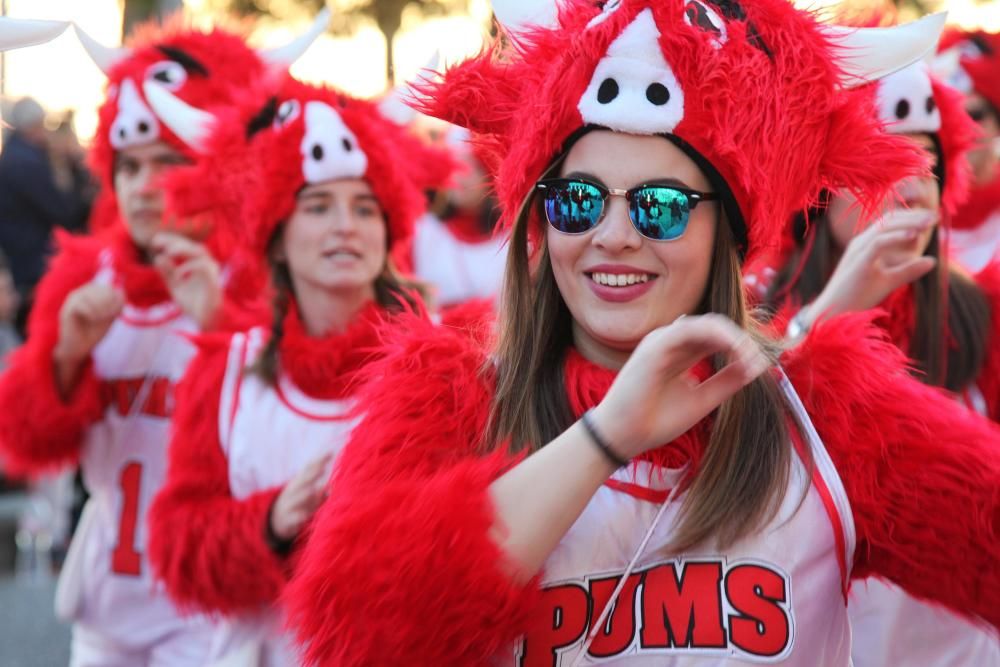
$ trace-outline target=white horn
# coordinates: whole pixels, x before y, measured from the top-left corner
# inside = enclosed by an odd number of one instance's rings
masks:
[[[307,31],[289,43],[283,46],[269,49],[259,49],[258,53],[263,60],[269,64],[283,68],[289,67],[302,56],[326,29],[331,19],[331,11],[325,7],[316,17]]]
[[[97,66],[106,74],[110,74],[111,70],[119,63],[132,55],[132,50],[125,47],[108,47],[93,38],[75,23],[74,28],[82,45]]]
[[[842,71],[841,85],[848,89],[866,84],[898,71],[923,58],[934,51],[946,22],[947,12],[941,12],[904,25],[881,28],[854,28],[842,26],[823,26],[824,31],[837,49],[835,56]]]
[[[491,4],[497,21],[511,34],[519,33],[529,26],[546,27],[553,27],[557,24],[558,12],[558,5],[557,0],[493,0]]]
[[[169,90],[153,81],[145,81],[142,88],[146,99],[156,116],[179,138],[188,146],[197,152],[203,153],[208,139],[215,125],[216,119],[212,114],[192,106],[172,94]]]
[[[28,19],[18,19],[6,17],[0,17],[0,51],[2,51],[41,44],[49,41],[62,34],[68,26],[70,22],[64,21],[38,20]]]
[[[399,125],[407,125],[414,121],[417,115],[417,111],[413,109],[408,101],[412,102],[414,98],[414,91],[407,82],[396,86],[389,91],[378,104],[379,111],[385,117]],[[441,61],[441,55],[439,50],[435,50],[433,56],[419,71],[416,77],[417,81],[427,81],[436,73]]]

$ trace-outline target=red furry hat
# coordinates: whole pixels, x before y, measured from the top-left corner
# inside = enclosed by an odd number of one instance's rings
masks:
[[[425,190],[446,183],[456,165],[448,152],[427,146],[408,130],[385,117],[376,103],[350,97],[334,89],[304,84],[287,76],[279,85],[263,85],[245,95],[245,99],[225,112],[204,148],[205,154],[193,167],[175,170],[166,181],[171,210],[187,215],[206,213],[227,222],[246,250],[259,258],[265,255],[268,242],[279,224],[292,214],[298,192],[304,185],[345,178],[366,178],[387,218],[390,245],[397,246],[410,238],[415,221],[426,210]]]
[[[99,111],[99,121],[90,161],[101,182],[102,198],[97,207],[94,226],[100,228],[116,223],[118,210],[113,193],[113,166],[115,152],[126,147],[164,141],[190,157],[194,157],[197,145],[203,141],[213,120],[213,111],[231,102],[235,93],[270,73],[283,71],[307,49],[328,23],[329,12],[322,12],[308,32],[283,48],[257,51],[248,46],[243,35],[217,28],[205,32],[189,26],[178,16],[164,25],[146,25],[136,31],[128,47],[114,48],[103,46],[77,27],[78,36],[92,59],[108,76],[107,98]],[[176,120],[170,128],[162,122],[161,112],[168,107]]]
[[[950,219],[968,196],[970,181],[970,169],[965,155],[974,147],[979,129],[965,111],[961,93],[935,80],[927,63],[919,62],[882,79],[877,86],[877,94],[879,114],[889,132],[897,134],[926,134],[933,138],[939,150],[939,164],[936,170],[942,189],[942,208]]]
[[[937,15],[903,27],[866,30],[821,25],[811,13],[796,9],[785,0],[555,0],[494,0],[494,11],[509,33],[510,45],[497,53],[487,53],[449,70],[442,81],[421,84],[421,110],[472,130],[497,167],[497,189],[508,226],[537,180],[578,130],[592,125],[635,134],[662,135],[684,150],[723,191],[730,224],[750,256],[777,243],[788,216],[813,202],[822,189],[848,188],[871,207],[903,177],[919,170],[924,162],[912,145],[882,132],[868,95],[853,88],[900,69],[933,50],[945,17]]]
[[[944,77],[948,84],[954,87],[964,94],[978,93],[988,100],[1000,114],[1000,33],[991,33],[983,31],[964,31],[950,28],[943,36],[939,48],[939,56],[935,64],[935,70]]]

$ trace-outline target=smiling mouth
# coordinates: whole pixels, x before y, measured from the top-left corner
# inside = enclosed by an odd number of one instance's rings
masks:
[[[324,258],[333,259],[347,258],[352,259],[360,259],[361,257],[360,253],[345,249],[338,249],[322,253]]]
[[[639,284],[644,284],[656,278],[656,274],[638,273],[619,274],[600,272],[586,273],[587,277],[596,284],[608,287],[627,287]]]

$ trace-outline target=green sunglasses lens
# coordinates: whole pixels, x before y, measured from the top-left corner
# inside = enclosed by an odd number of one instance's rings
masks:
[[[649,239],[662,241],[679,239],[685,232],[690,219],[691,203],[688,194],[669,187],[661,186],[649,186],[638,189],[629,200],[629,210],[630,216],[638,231]]]

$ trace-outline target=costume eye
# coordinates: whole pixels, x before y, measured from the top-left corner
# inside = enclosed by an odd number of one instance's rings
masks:
[[[601,24],[606,20],[620,8],[622,4],[622,0],[606,0],[603,4],[601,13],[596,16],[587,24],[586,28],[589,29]]]
[[[161,61],[151,66],[147,71],[146,76],[147,80],[154,80],[171,91],[176,91],[187,81],[187,73],[182,65],[174,61]]]
[[[684,19],[687,24],[709,34],[713,45],[717,48],[721,48],[728,40],[727,28],[724,20],[714,9],[696,0],[689,0],[685,5]]]
[[[300,104],[297,100],[291,99],[283,102],[279,107],[276,114],[274,123],[276,128],[281,128],[286,126],[295,120],[300,114],[301,108]]]

